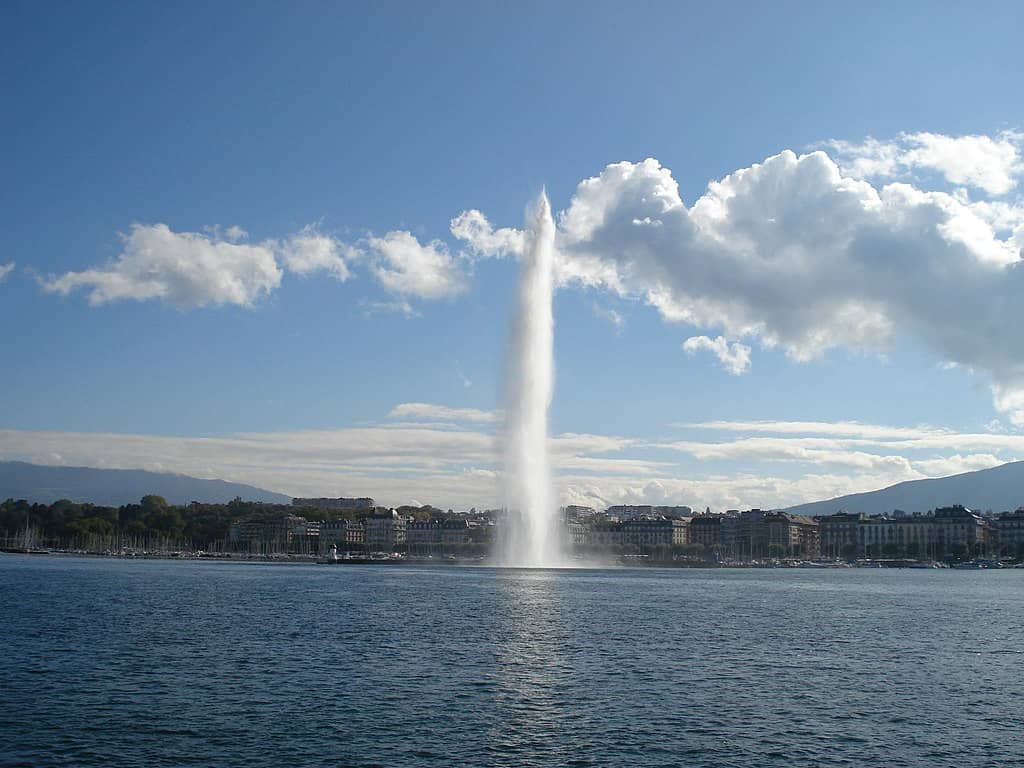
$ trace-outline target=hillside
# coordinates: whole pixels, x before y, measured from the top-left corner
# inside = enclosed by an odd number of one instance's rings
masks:
[[[157,473],[139,470],[101,469],[82,467],[43,466],[21,462],[0,462],[0,500],[11,498],[49,504],[60,499],[114,506],[138,502],[146,494],[162,495],[170,504],[187,504],[193,501],[212,503],[225,503],[237,497],[245,500],[287,504],[291,502],[291,497],[248,485],[215,480],[198,479],[184,475]]]
[[[895,508],[908,512],[924,512],[937,507],[960,504],[975,510],[1005,511],[1024,506],[1024,460],[987,469],[940,478],[904,482],[883,489],[789,507],[786,511],[809,516],[831,514],[841,509],[870,514],[891,513]]]

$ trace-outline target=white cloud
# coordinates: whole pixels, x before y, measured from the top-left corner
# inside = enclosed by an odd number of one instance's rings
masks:
[[[500,257],[508,255],[517,255],[522,252],[524,239],[522,231],[510,228],[502,228],[495,230],[481,211],[473,209],[462,212],[450,221],[450,230],[453,236],[460,240],[465,241],[474,255],[481,257]]]
[[[208,227],[204,233],[174,232],[165,224],[136,225],[123,238],[124,246],[118,258],[106,266],[51,277],[40,281],[46,291],[66,295],[80,288],[89,290],[89,303],[96,305],[127,299],[137,300],[160,299],[181,309],[224,304],[250,305],[262,296],[272,293],[280,284],[285,269],[302,277],[323,271],[343,282],[352,277],[352,264],[365,261],[386,290],[400,297],[393,301],[362,303],[368,313],[397,311],[409,317],[418,315],[409,302],[409,298],[432,299],[451,297],[464,291],[468,284],[461,257],[452,256],[443,242],[435,240],[422,245],[409,231],[391,231],[380,237],[371,236],[359,242],[370,253],[325,234],[312,224],[290,236],[254,244],[243,243],[248,234],[239,227]]]
[[[603,454],[620,451],[638,445],[641,441],[614,436],[574,433],[565,433],[551,438],[551,451],[556,460],[574,456],[593,454]]]
[[[329,431],[240,434],[202,438],[123,434],[0,431],[0,458],[14,458],[44,464],[84,465],[108,468],[137,468],[232,480],[300,496],[339,495],[371,496],[384,505],[398,505],[417,498],[444,508],[494,507],[502,497],[498,444],[492,434],[465,430],[437,429],[427,425],[395,429],[372,427]],[[814,482],[804,481],[805,494],[778,491],[782,487],[797,487],[798,481],[776,479],[773,489],[771,478],[723,477],[690,480],[669,476],[673,463],[584,455],[580,451],[605,452],[631,444],[618,438],[592,435],[569,435],[552,438],[552,453],[560,470],[556,478],[565,503],[582,497],[601,498],[613,503],[644,499],[655,502],[722,504],[744,498],[749,506],[767,506],[773,499],[793,503],[813,498]]]
[[[1012,233],[1014,241],[1024,248],[1024,203],[1018,202],[1011,203],[1003,200],[970,200],[969,195],[957,195],[957,199],[969,208],[979,218],[990,226],[994,231]]]
[[[821,500],[874,489],[908,479],[919,479],[901,473],[886,475],[876,473],[851,475],[817,472],[795,477],[782,477],[768,473],[728,475],[701,475],[698,479],[665,477],[647,478],[604,476],[599,481],[583,476],[564,476],[558,479],[563,503],[580,504],[601,508],[613,504],[686,504],[696,509],[708,506],[719,512],[729,509],[780,508],[802,503],[806,500]]]
[[[300,275],[306,275],[319,271],[326,271],[340,281],[345,281],[351,276],[345,258],[354,258],[358,253],[355,249],[329,236],[323,234],[310,224],[294,235],[278,243],[276,249],[288,270]]]
[[[741,375],[750,368],[750,347],[737,342],[729,342],[722,335],[712,339],[707,336],[697,336],[686,339],[682,345],[682,349],[691,356],[700,351],[710,351],[715,355],[725,370],[734,375]]]
[[[219,240],[225,240],[231,242],[239,242],[248,238],[248,232],[240,226],[234,225],[223,227],[219,225],[203,226],[203,231],[207,233],[212,239]]]
[[[943,437],[952,433],[948,430],[926,426],[912,427],[896,427],[884,425],[869,424],[853,421],[823,422],[819,421],[721,421],[714,421],[676,424],[672,425],[680,428],[737,432],[808,435],[820,434],[840,437],[857,438],[872,440],[899,439],[911,439],[936,436]]]
[[[996,383],[992,388],[996,407],[1000,412],[1004,413],[1010,422],[1015,426],[1020,427],[1024,426],[1024,385],[1014,385],[1004,386]]]
[[[498,472],[494,470],[475,467],[468,467],[463,470],[464,474],[471,477],[491,479],[496,479],[500,476]]]
[[[901,134],[896,140],[885,142],[870,138],[862,142],[830,141],[825,144],[835,151],[838,163],[848,175],[858,178],[892,178],[907,174],[917,168],[939,172],[950,184],[967,185],[994,195],[1005,195],[1017,186],[1024,167],[1021,157],[1021,149],[1024,144],[1024,134],[1006,131],[995,138],[983,135],[949,136],[926,132]]]
[[[361,299],[358,304],[362,308],[364,316],[369,317],[379,314],[399,314],[403,316],[407,319],[415,318],[420,316],[420,312],[416,310],[408,300],[404,299],[399,299],[388,301],[373,302]]]
[[[455,296],[466,289],[466,279],[444,242],[437,240],[422,244],[408,231],[392,231],[381,237],[371,237],[367,239],[367,244],[377,258],[373,270],[377,278],[387,290],[403,295],[429,299],[434,299]]]
[[[66,295],[80,288],[89,290],[89,304],[96,305],[127,299],[136,300],[159,299],[181,308],[229,304],[247,306],[278,287],[282,276],[271,246],[238,244],[213,236],[190,232],[176,233],[163,224],[137,225],[123,239],[123,250],[115,260],[103,268],[68,273],[42,281],[45,290]]]
[[[440,405],[425,403],[403,403],[394,407],[387,417],[392,418],[450,421],[464,421],[490,423],[499,421],[503,416],[500,412],[468,408],[454,408]]]
[[[482,477],[470,484],[463,475],[462,467],[486,467],[494,460],[493,436],[471,431],[434,430],[426,426],[418,428],[390,429],[372,427],[327,431],[242,434],[203,438],[121,434],[0,431],[0,456],[50,464],[58,450],[63,464],[178,472],[194,476],[232,480],[295,495],[367,495],[392,506],[423,494],[436,503],[471,504],[499,496],[497,485],[491,490]]]
[[[941,477],[984,469],[1000,465],[1006,462],[991,454],[971,454],[966,456],[956,455],[926,460],[918,460],[913,462],[914,469],[929,477]]]
[[[720,443],[709,443],[693,441],[676,441],[665,446],[691,455],[703,461],[736,461],[795,462],[826,467],[843,467],[869,471],[890,470],[895,467],[908,472],[912,464],[907,458],[899,455],[874,453],[851,449],[858,441],[846,441],[823,438],[777,438],[755,437]]]
[[[625,324],[625,319],[622,314],[613,308],[603,306],[595,302],[592,305],[592,311],[595,316],[600,319],[605,320],[612,324],[617,334],[621,332]]]
[[[15,262],[11,262],[6,264],[0,264],[0,283],[4,282],[9,275],[15,267]]]
[[[969,136],[953,137],[929,133],[908,134],[905,139],[913,148],[906,153],[904,162],[911,167],[930,168],[943,174],[948,181],[954,184],[964,184],[982,189],[992,194],[1004,194],[1012,190],[1022,169],[1020,147],[1022,137],[1018,134],[1005,134],[996,140],[987,136]]]
[[[824,145],[832,151],[844,173],[851,177],[860,179],[871,178],[891,178],[900,172],[903,149],[893,142],[883,142],[870,137],[861,142],[851,142],[840,140],[831,140]]]
[[[455,370],[457,378],[465,389],[469,389],[473,386],[473,382],[464,372],[460,364],[457,360],[455,366]]]
[[[852,450],[879,450],[890,453],[985,451],[991,454],[1003,454],[1000,460],[1007,461],[1024,454],[1024,434],[1009,433],[1005,431],[961,432],[935,427],[898,427],[847,422],[800,422],[778,421],[754,422],[734,421],[716,421],[674,425],[680,428],[702,431],[755,433],[755,437],[745,437],[729,441],[709,441],[698,439],[675,441],[658,445],[687,453],[702,459],[731,459],[756,457],[768,460],[782,460],[799,458],[807,452],[838,452]]]
[[[225,231],[225,238],[233,242],[248,238],[247,231],[236,225],[230,225]]]
[[[559,217],[558,243],[560,280],[605,288],[621,296],[646,300],[669,321],[720,330],[724,338],[758,340],[764,347],[781,347],[794,361],[812,360],[834,346],[884,354],[898,334],[926,344],[937,357],[989,375],[997,386],[996,406],[1005,412],[1024,399],[1024,336],[1015,332],[1018,297],[1024,294],[1024,274],[1016,235],[999,235],[991,223],[997,215],[1015,221],[1008,208],[983,210],[948,193],[923,191],[902,182],[876,188],[866,181],[848,177],[823,151],[800,156],[786,151],[710,184],[705,194],[687,209],[670,171],[653,159],[609,165],[599,176],[580,182],[568,208]],[[734,368],[745,366],[741,351],[725,347]],[[717,351],[723,347],[711,336],[691,344]]]
[[[434,419],[445,416],[462,421],[464,426],[410,421],[340,430],[236,434],[203,438],[151,435],[0,431],[0,459],[30,460],[37,463],[149,469],[244,482],[295,495],[366,495],[392,506],[419,498],[444,508],[490,507],[500,503],[500,432],[495,433],[496,412],[412,403],[396,406],[391,415],[412,419]],[[866,425],[873,428],[859,436],[808,437],[788,435],[721,442],[682,441],[664,447],[620,436],[566,433],[552,437],[550,443],[562,504],[667,503],[716,508],[779,507],[879,488],[897,482],[988,467],[1024,455],[1024,434],[969,434],[943,430]],[[712,464],[687,466],[684,454]],[[649,451],[671,449],[665,458],[650,458]],[[850,422],[837,422],[837,431],[851,433]],[[729,461],[739,461],[742,469],[725,471]],[[788,430],[793,422],[773,422]]]

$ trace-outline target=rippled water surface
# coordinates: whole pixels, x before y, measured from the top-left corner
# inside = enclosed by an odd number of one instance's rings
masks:
[[[478,568],[382,566],[310,566],[104,560],[0,555],[0,765],[423,766],[1024,766],[1024,571],[702,570],[507,571]]]

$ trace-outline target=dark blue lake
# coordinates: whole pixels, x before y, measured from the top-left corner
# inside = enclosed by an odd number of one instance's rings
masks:
[[[0,765],[419,766],[1024,766],[1024,571],[698,570],[511,571],[446,567],[273,565],[0,556]]]

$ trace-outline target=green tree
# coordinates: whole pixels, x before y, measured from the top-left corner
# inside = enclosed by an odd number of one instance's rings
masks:
[[[110,521],[100,517],[89,517],[74,521],[66,527],[69,535],[82,537],[93,536],[100,536],[104,537],[112,535],[113,530],[113,526]]]

